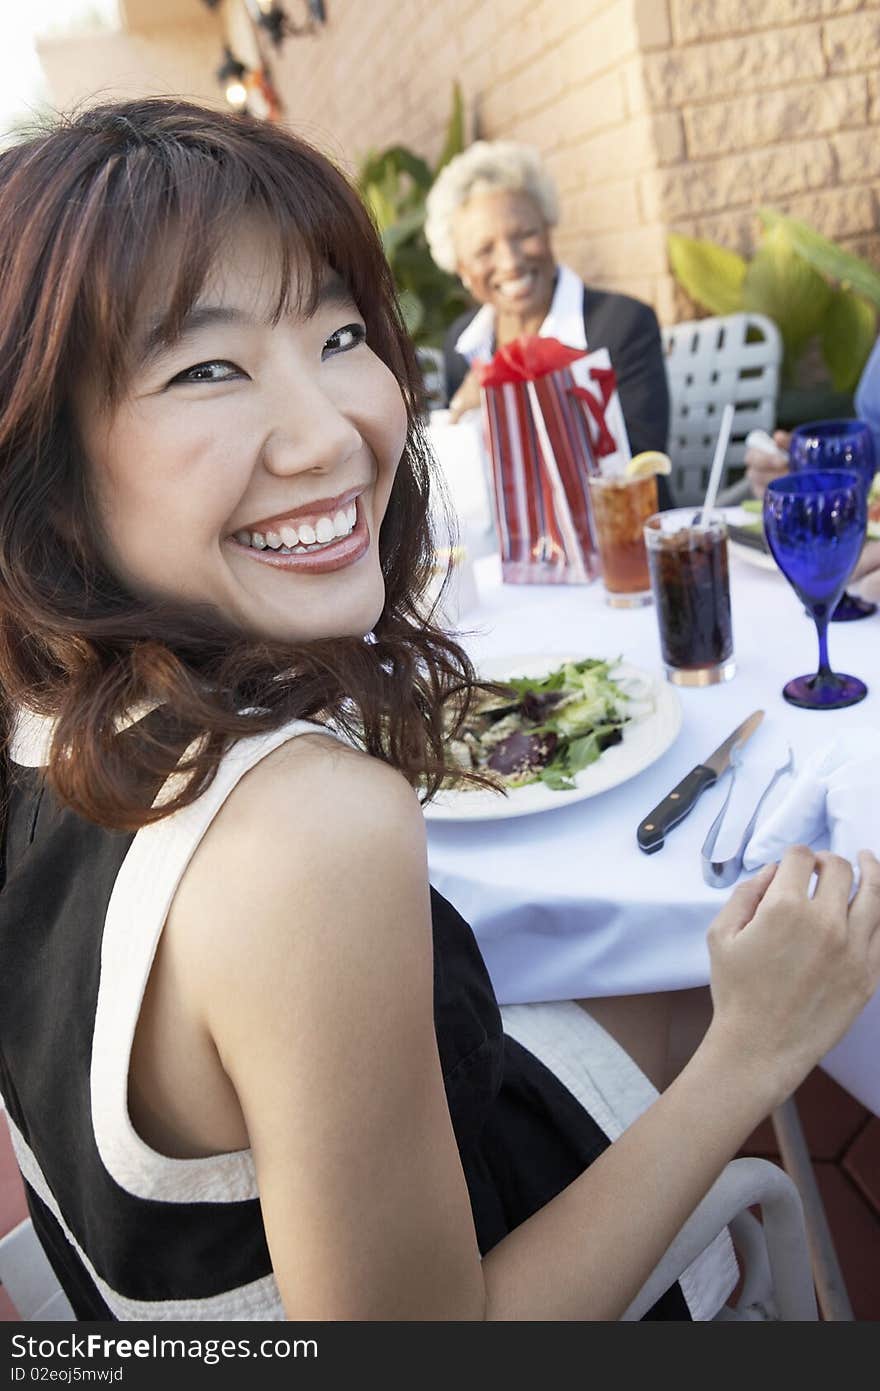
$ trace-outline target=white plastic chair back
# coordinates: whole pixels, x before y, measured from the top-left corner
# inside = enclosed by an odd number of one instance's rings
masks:
[[[720,489],[730,482],[731,471],[744,464],[745,438],[751,429],[773,430],[776,419],[776,403],[783,343],[777,326],[766,315],[744,312],[684,322],[662,329],[671,407],[668,451],[672,462],[671,486],[677,502],[687,506],[704,498],[724,405],[729,401],[736,406]]]
[[[421,346],[416,349],[417,360],[421,369],[429,409],[444,407],[446,402],[445,364],[442,350],[427,346]]]
[[[742,1277],[740,1295],[735,1305],[725,1305],[715,1317],[720,1321],[816,1321],[818,1315],[802,1201],[794,1182],[781,1167],[765,1159],[746,1157],[731,1160],[679,1233],[661,1261],[623,1317],[627,1321],[641,1318],[658,1298],[665,1292],[725,1225],[729,1225],[739,1255]],[[762,1211],[760,1223],[749,1210],[756,1205]]]

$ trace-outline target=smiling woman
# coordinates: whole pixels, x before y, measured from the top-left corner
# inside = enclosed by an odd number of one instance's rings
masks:
[[[373,225],[344,179],[321,155],[277,127],[164,99],[97,108],[0,156],[0,669],[4,822],[0,847],[0,1083],[34,1224],[79,1318],[96,1320],[615,1318],[623,1313],[689,1212],[756,1123],[848,1026],[878,973],[871,954],[880,919],[880,866],[865,857],[861,888],[848,909],[849,870],[804,853],[783,867],[777,903],[765,873],[720,914],[713,985],[723,1004],[704,1047],[660,1101],[636,1063],[576,1004],[525,1008],[554,1068],[507,1035],[471,929],[428,884],[424,823],[413,786],[434,790],[451,771],[451,745],[476,691],[467,656],[420,614],[430,571],[429,466],[420,432],[419,375]],[[651,1317],[712,1317],[736,1278],[729,1244],[721,1240],[655,1305]],[[729,945],[748,937],[745,962]],[[586,1106],[601,1099],[602,1127]]]
[[[428,195],[425,231],[434,259],[441,268],[458,275],[477,306],[451,324],[444,343],[446,385],[453,420],[480,404],[479,387],[471,365],[523,335],[554,337],[574,348],[608,349],[614,369],[632,453],[667,449],[669,394],[659,329],[653,309],[633,298],[585,284],[572,268],[556,263],[552,241],[559,214],[556,189],[535,148],[510,141],[477,141],[445,165]],[[666,480],[658,479],[660,507],[670,507],[672,499]]]

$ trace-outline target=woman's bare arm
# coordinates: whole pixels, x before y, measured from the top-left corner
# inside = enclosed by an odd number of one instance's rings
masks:
[[[789,857],[769,889],[770,872],[736,891],[713,932],[713,956],[719,980],[716,1017],[704,1044],[670,1089],[586,1172],[481,1261],[443,1087],[433,1029],[431,936],[423,820],[414,796],[395,772],[357,754],[312,747],[279,751],[242,780],[191,867],[173,926],[191,942],[192,992],[240,1098],[254,1152],[268,1241],[286,1310],[297,1319],[610,1319],[625,1309],[703,1194],[758,1121],[798,1082],[858,1011],[876,977],[880,866],[866,859],[862,887],[847,918],[848,869],[832,857],[819,861],[821,894],[809,901],[806,887],[817,858],[806,850]]]

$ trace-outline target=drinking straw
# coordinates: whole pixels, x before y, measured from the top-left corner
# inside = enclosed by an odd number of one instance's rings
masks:
[[[694,524],[698,524],[703,514],[711,510],[714,506],[732,426],[735,409],[733,402],[728,402],[724,407],[714,455],[704,501],[694,520]]]

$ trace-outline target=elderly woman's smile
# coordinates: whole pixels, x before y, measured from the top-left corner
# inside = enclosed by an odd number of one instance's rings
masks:
[[[476,300],[492,304],[499,314],[523,318],[522,327],[536,331],[550,307],[556,266],[551,246],[549,228],[535,200],[527,192],[499,189],[474,194],[454,212],[452,230],[460,276]]]

